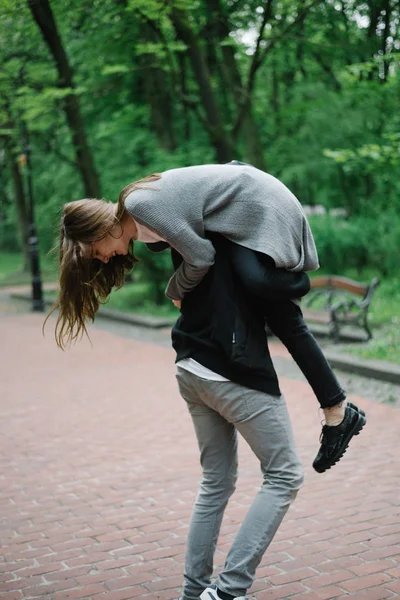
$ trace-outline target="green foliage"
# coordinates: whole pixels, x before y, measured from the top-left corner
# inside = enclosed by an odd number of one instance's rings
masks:
[[[9,252],[17,252],[20,248],[20,242],[19,238],[16,234],[17,227],[18,225],[16,213],[15,206],[12,205],[7,211],[4,216],[0,223],[0,237],[1,243],[0,250],[6,250]],[[22,263],[22,253],[21,255],[21,265]]]
[[[137,43],[135,49],[137,55],[149,55],[155,58],[162,60],[166,60],[167,56],[167,48],[159,43],[149,42],[142,43]],[[187,50],[187,46],[183,43],[178,41],[168,43],[168,50],[171,52],[183,52]]]
[[[381,276],[395,276],[398,272],[398,267],[400,260],[400,224],[395,212],[385,212],[378,216],[374,217],[359,216],[348,219],[342,219],[326,216],[316,216],[310,219],[311,224],[319,255],[321,267],[326,271],[339,275],[353,268],[359,273],[367,267]]]
[[[252,88],[248,79],[254,65],[255,35],[261,26],[266,2],[221,0],[220,9],[210,10],[210,2],[178,0],[129,0],[125,2],[78,0],[51,3],[62,43],[73,72],[74,88],[60,88],[56,66],[25,2],[0,0],[0,174],[2,178],[0,201],[0,249],[18,249],[15,195],[7,143],[11,140],[16,156],[22,154],[21,119],[26,121],[30,134],[36,214],[41,250],[47,252],[56,242],[59,216],[63,203],[83,197],[82,177],[76,166],[76,148],[63,110],[68,93],[74,93],[79,99],[85,129],[101,181],[103,197],[116,201],[120,188],[144,175],[172,168],[216,161],[212,127],[207,121],[200,87],[191,60],[193,50],[176,29],[173,16],[179,14],[195,39],[201,59],[206,65],[227,138],[232,141],[240,105],[250,93],[253,127],[251,135],[245,136],[245,118],[235,138],[236,158],[250,161],[257,157],[248,140],[258,134],[268,170],[287,184],[304,204],[321,204],[327,208],[346,208],[348,220],[319,218],[312,221],[322,266],[339,274],[352,267],[360,272],[367,267],[386,277],[397,272],[400,243],[398,217],[400,206],[400,120],[397,100],[400,96],[399,55],[386,30],[383,2],[320,2],[298,19],[310,2],[281,0],[271,3],[272,10],[259,47],[259,65]],[[153,280],[151,295],[159,302],[170,271],[168,252],[156,257],[137,245],[141,261],[134,276],[140,281]],[[399,18],[399,7],[391,2],[390,28],[395,31]],[[360,24],[360,15],[368,24],[378,10],[374,30]],[[21,170],[26,185],[26,167]]]
[[[148,282],[149,297],[153,300],[156,305],[160,306],[168,302],[164,293],[169,276],[171,276],[173,271],[171,259],[169,250],[154,254],[148,251],[144,244],[139,242],[135,244],[135,255],[140,261],[134,270],[134,274],[138,281]]]
[[[128,284],[119,290],[112,292],[109,300],[105,307],[126,312],[133,312],[138,314],[149,315],[162,318],[178,318],[180,312],[174,306],[171,301],[165,298],[162,304],[157,304],[152,298],[152,290],[150,282],[137,282]]]
[[[24,284],[25,285],[30,285],[32,280],[31,274],[23,271],[23,259],[21,254],[12,252],[0,252],[0,287],[13,286]],[[49,256],[42,253],[40,257],[40,265],[42,280],[46,282],[49,281],[53,282],[55,280],[56,274],[54,263],[49,257]]]
[[[360,347],[356,349],[349,349],[359,356],[368,359],[384,360],[398,364],[400,363],[400,328],[398,323],[397,326],[393,326],[386,328],[382,334],[369,342],[367,348]]]
[[[130,71],[129,67],[127,65],[115,64],[113,65],[107,65],[103,67],[102,74],[104,75],[125,74],[129,73]]]
[[[324,155],[335,160],[335,162],[344,166],[344,171],[350,173],[357,171],[366,172],[372,172],[376,170],[380,170],[384,167],[394,167],[400,165],[400,133],[394,134],[384,134],[382,137],[387,143],[383,145],[377,144],[365,144],[356,150],[348,149],[334,151],[326,150]]]

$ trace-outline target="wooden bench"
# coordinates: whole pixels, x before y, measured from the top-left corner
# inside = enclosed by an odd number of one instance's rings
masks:
[[[329,334],[337,343],[340,333],[340,328],[345,325],[360,327],[367,333],[366,341],[373,337],[368,322],[368,312],[373,294],[380,282],[376,277],[368,284],[363,284],[344,277],[329,275],[311,279],[311,289],[308,295],[304,298],[302,310],[305,320],[328,325],[329,329]],[[317,304],[319,308],[313,308]]]

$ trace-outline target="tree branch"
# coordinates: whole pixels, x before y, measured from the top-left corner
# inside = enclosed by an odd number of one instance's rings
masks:
[[[198,103],[192,100],[183,93],[178,84],[177,79],[178,78],[171,52],[168,46],[168,43],[160,27],[139,9],[137,7],[135,10],[146,23],[150,26],[160,39],[166,52],[170,68],[172,84],[174,91],[182,104],[193,110],[199,120],[208,131],[211,131],[207,120],[199,110]]]
[[[248,80],[244,91],[243,98],[244,100],[238,115],[232,131],[232,135],[236,135],[242,124],[245,115],[248,109],[251,99],[251,95],[254,88],[256,72],[265,60],[267,55],[280,40],[284,37],[303,20],[305,16],[313,6],[322,2],[324,0],[313,0],[305,7],[298,14],[292,23],[288,24],[279,34],[269,40],[263,51],[259,50],[261,46],[262,36],[267,21],[265,19],[268,8],[270,9],[271,0],[268,4],[265,10],[262,24],[260,28],[260,33],[257,42],[256,51],[257,57],[253,60],[249,71]]]
[[[298,13],[298,14],[292,23],[288,24],[281,32],[281,33],[272,38],[266,46],[263,51],[260,59],[255,67],[254,72],[250,73],[248,84],[249,91],[251,91],[254,85],[254,80],[255,72],[261,65],[264,61],[267,55],[273,48],[281,39],[301,22],[312,7],[324,1],[322,0],[312,0],[308,6],[304,7],[302,11]]]
[[[336,77],[331,67],[326,63],[322,57],[318,52],[312,51],[312,55],[313,55],[316,61],[330,78],[336,91],[340,92],[342,88],[342,87],[339,81]]]
[[[57,148],[56,143],[55,136],[53,134],[51,138],[46,135],[41,133],[35,132],[35,135],[39,141],[41,141],[45,150],[52,153],[61,160],[71,166],[75,169],[79,169],[78,162],[70,158]]]
[[[254,70],[254,72],[258,69],[262,62],[263,58],[260,58],[261,44],[263,40],[264,31],[267,24],[272,15],[272,4],[273,0],[268,0],[265,8],[263,17],[259,32],[255,51],[253,57],[252,63],[250,67],[250,75]]]

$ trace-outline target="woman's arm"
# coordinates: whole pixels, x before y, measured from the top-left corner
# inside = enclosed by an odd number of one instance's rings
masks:
[[[214,263],[215,253],[213,245],[204,235],[204,225],[201,219],[186,221],[185,216],[177,213],[175,219],[162,218],[164,214],[160,206],[153,203],[145,212],[140,210],[144,204],[130,208],[130,214],[142,224],[151,228],[163,238],[166,242],[148,243],[147,247],[152,251],[159,252],[170,247],[177,251],[184,258],[182,263],[169,280],[166,290],[166,296],[173,300],[182,300],[185,294],[194,289],[201,281]]]
[[[288,300],[302,297],[308,293],[310,289],[310,282],[306,272],[294,272],[275,267],[275,263],[271,257],[236,244],[232,244],[231,249],[232,260],[235,271],[245,288],[252,294],[260,299],[269,300]]]
[[[176,270],[169,281],[165,292],[168,298],[175,300],[182,300],[185,294],[189,292],[197,286],[206,274],[213,263],[215,252],[213,246],[208,240],[203,240],[208,244],[202,249],[207,253],[208,257],[209,265],[201,266],[195,266],[186,261],[181,257],[179,266],[175,266]],[[147,243],[146,245],[149,250],[157,253],[170,248],[178,253],[178,247],[183,249],[182,239],[174,247],[166,242]]]

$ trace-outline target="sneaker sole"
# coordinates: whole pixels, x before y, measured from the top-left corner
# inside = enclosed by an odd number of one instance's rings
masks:
[[[215,595],[215,593],[208,591],[210,590],[205,590],[200,596],[200,600],[218,600],[219,596]]]
[[[214,589],[210,588],[206,588],[206,590],[204,590],[200,596],[200,600],[220,600],[220,597]],[[236,600],[248,600],[248,598],[246,595],[245,597],[241,596],[242,597],[236,597]]]
[[[349,432],[347,436],[344,440],[343,445],[335,456],[331,463],[323,468],[314,468],[318,473],[322,473],[328,470],[333,466],[338,463],[345,453],[353,436],[359,435],[359,434],[366,424],[365,412],[363,416],[360,410],[358,413],[358,418],[352,429]]]

